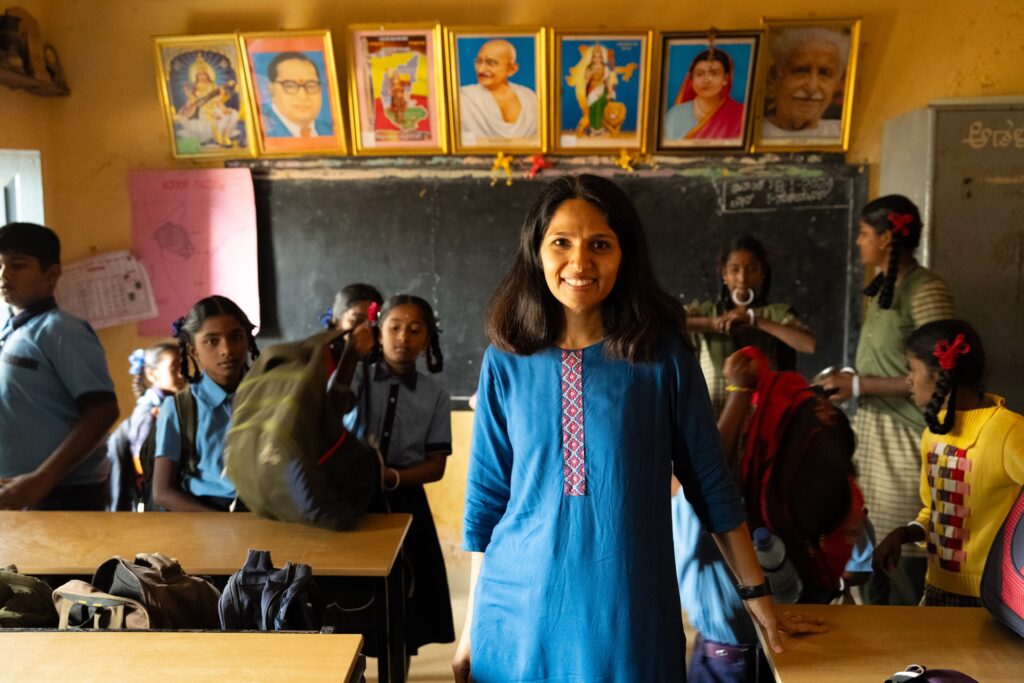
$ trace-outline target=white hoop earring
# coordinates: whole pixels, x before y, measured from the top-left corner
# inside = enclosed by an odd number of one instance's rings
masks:
[[[734,304],[738,306],[747,306],[754,302],[755,294],[753,289],[748,289],[748,297],[746,301],[741,301],[736,293],[740,291],[739,289],[732,289],[731,292],[731,298]]]

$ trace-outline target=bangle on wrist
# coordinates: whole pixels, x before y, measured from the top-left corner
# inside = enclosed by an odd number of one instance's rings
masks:
[[[736,392],[741,393],[751,393],[754,391],[752,388],[739,386],[730,384],[725,387],[725,391],[732,393]]]
[[[737,585],[737,591],[741,600],[746,601],[772,595],[772,588],[769,580],[765,578],[762,584],[751,586]]]
[[[399,487],[400,483],[400,474],[399,470],[392,468],[387,468],[395,474],[395,478],[396,480],[394,485],[388,488],[384,483],[382,477],[382,489],[389,492],[395,490]]]
[[[756,327],[756,323],[757,319],[756,315],[753,309],[749,308],[746,312],[750,326]]]

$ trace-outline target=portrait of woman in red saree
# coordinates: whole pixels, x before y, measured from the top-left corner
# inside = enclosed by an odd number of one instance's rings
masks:
[[[663,133],[665,142],[688,140],[713,140],[721,144],[738,143],[742,141],[745,115],[745,106],[731,98],[734,70],[732,58],[723,50],[712,47],[699,53],[692,61],[686,76],[672,106],[665,115]]]

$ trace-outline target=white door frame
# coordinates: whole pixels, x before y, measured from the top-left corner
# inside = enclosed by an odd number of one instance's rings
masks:
[[[30,222],[44,224],[44,210],[40,152],[33,150],[0,150],[0,224],[17,221]]]

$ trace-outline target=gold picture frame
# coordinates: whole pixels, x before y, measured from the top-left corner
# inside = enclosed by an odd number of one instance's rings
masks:
[[[764,36],[755,114],[753,151],[823,151],[846,152],[849,142],[861,20],[856,18],[790,20],[763,18]]]
[[[551,122],[550,147],[552,151],[565,154],[588,154],[617,153],[623,150],[642,153],[647,151],[650,96],[650,84],[653,31],[648,29],[598,30],[555,30],[550,31],[550,73]],[[604,76],[597,83],[592,76],[599,71]]]
[[[154,38],[155,60],[158,90],[174,158],[181,159],[206,159],[248,157],[254,154],[255,148],[246,72],[237,33],[190,36],[167,36]]]
[[[260,156],[343,155],[348,152],[330,30],[295,30],[287,31],[241,33],[240,42],[249,85],[249,102],[253,117],[256,142]]]
[[[448,138],[443,66],[443,39],[440,23],[431,22],[427,24],[362,24],[348,27],[348,57],[350,126],[353,152],[358,155],[406,155],[445,154],[448,150]]]
[[[546,29],[527,27],[445,27],[446,74],[451,148],[455,154],[538,154],[546,151],[548,138],[547,89],[548,75]],[[510,122],[506,117],[509,109],[516,113]]]

